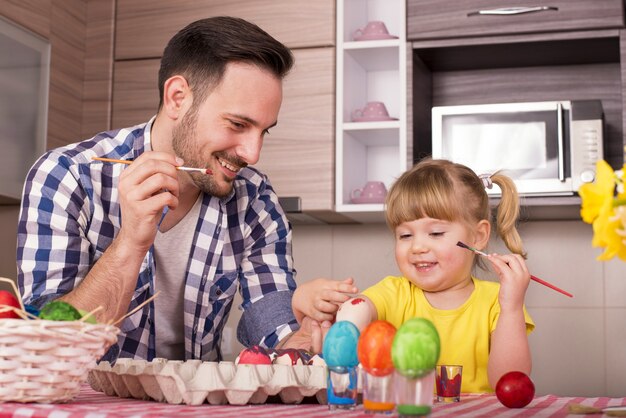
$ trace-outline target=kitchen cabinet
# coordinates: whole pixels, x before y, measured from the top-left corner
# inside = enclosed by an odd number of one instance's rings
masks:
[[[133,126],[147,121],[157,112],[159,102],[158,79],[158,73],[160,65],[160,59],[148,59],[142,60],[116,61],[114,65],[112,105],[112,125],[115,129]]]
[[[235,16],[254,22],[290,48],[298,48],[334,45],[334,0],[318,0],[314,1],[300,0],[179,0],[175,2],[168,0],[118,0],[116,17],[115,60],[160,57],[167,42],[180,29],[195,20],[212,16],[226,15]]]
[[[271,183],[280,197],[289,196],[296,196],[301,198],[301,210],[307,213],[325,212],[328,216],[333,210],[334,170],[334,71],[335,48],[313,48],[311,49],[294,49],[295,63],[294,68],[284,81],[283,100],[277,126],[271,129],[264,142],[260,160],[257,167],[270,178]],[[319,213],[316,217],[323,217],[323,213]]]
[[[431,107],[436,106],[563,100],[601,100],[604,112],[605,126],[604,132],[605,158],[614,168],[621,168],[624,160],[624,102],[622,78],[623,65],[626,61],[623,44],[624,22],[622,1],[603,0],[591,3],[579,1],[557,2],[535,2],[531,5],[553,6],[559,9],[513,16],[490,15],[484,16],[467,16],[471,11],[491,7],[488,1],[472,1],[467,3],[409,0],[407,4],[408,14],[408,37],[412,40],[411,79],[413,83],[412,136],[414,147],[413,157],[416,161],[431,154]],[[523,198],[523,216],[533,219],[580,219],[579,210],[580,200],[577,196],[546,198]],[[450,19],[453,13],[457,18],[442,31],[438,31],[433,22],[445,16]],[[498,2],[497,7],[512,7],[512,2]],[[475,17],[480,18],[481,25],[473,24]]]
[[[406,170],[410,160],[410,148],[407,142],[407,58],[404,2],[399,0],[338,0],[337,5],[337,59],[336,104],[336,182],[335,205],[337,212],[344,213],[359,221],[382,220],[383,199],[370,198],[357,192],[368,182],[383,182],[387,189],[401,173]]]
[[[598,29],[619,28],[623,26],[623,0],[562,0],[521,2],[510,0],[472,0],[461,2],[434,0],[408,0],[407,5],[407,38],[411,40],[441,38],[453,38],[469,36],[482,36],[562,31],[576,31]]]

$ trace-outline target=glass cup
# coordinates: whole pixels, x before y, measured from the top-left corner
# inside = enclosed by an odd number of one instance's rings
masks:
[[[396,371],[394,387],[396,392],[396,406],[398,414],[401,417],[428,416],[431,412],[434,398],[433,394],[435,382],[435,370],[424,376],[417,378],[409,378],[404,376]]]
[[[328,367],[327,390],[327,402],[330,410],[351,410],[355,409],[357,402],[357,395],[358,371],[357,367]]]
[[[392,413],[395,406],[394,391],[394,374],[390,373],[384,376],[378,376],[371,374],[366,371],[363,371],[363,405],[366,413],[377,413],[388,414]]]
[[[436,368],[436,383],[437,401],[449,403],[450,402],[460,402],[462,371],[462,365],[438,365]]]

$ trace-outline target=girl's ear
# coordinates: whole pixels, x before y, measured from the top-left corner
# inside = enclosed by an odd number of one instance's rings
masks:
[[[473,248],[482,249],[486,247],[488,243],[490,237],[491,225],[488,220],[480,220],[476,226],[475,231],[474,240],[472,244]]]
[[[176,120],[182,117],[186,111],[191,105],[193,99],[190,88],[185,78],[179,75],[177,75],[165,80],[163,94],[163,109],[167,116],[173,120]]]

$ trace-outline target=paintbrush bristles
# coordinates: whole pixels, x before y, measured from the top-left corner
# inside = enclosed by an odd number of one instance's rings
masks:
[[[487,254],[481,251],[469,246],[466,244],[460,241],[458,241],[457,244],[459,247],[467,249],[474,252],[475,253],[484,256],[488,256]]]

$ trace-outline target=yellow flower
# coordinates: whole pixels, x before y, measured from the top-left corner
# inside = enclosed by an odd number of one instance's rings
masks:
[[[610,166],[604,160],[596,162],[596,182],[580,186],[579,191],[582,200],[581,209],[581,216],[584,222],[593,224],[593,233],[592,246],[604,248],[604,252],[596,259],[603,261],[608,260],[617,255],[621,259],[626,261],[626,206],[626,193],[622,188],[615,199],[616,183],[623,184],[623,179],[618,177]]]
[[[579,194],[582,200],[581,211],[581,216],[584,222],[591,223],[599,216],[603,208],[612,208],[612,203],[614,195],[615,185],[615,174],[612,168],[603,160],[596,162],[596,182],[582,185],[579,189]]]
[[[604,235],[605,239],[603,247],[606,247],[604,253],[600,255],[597,259],[603,261],[608,260],[617,255],[622,260],[626,261],[626,231],[623,229],[626,224],[626,206],[619,206],[613,209],[614,215],[608,219],[608,222],[606,223]]]

